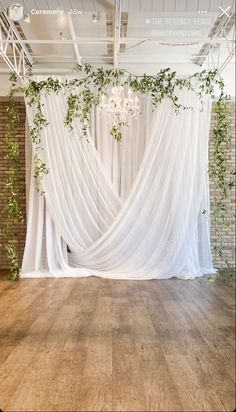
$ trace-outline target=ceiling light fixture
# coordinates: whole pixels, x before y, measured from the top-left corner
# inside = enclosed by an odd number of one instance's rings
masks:
[[[60,32],[60,40],[67,40],[67,38],[68,37],[64,36],[63,32]]]
[[[7,10],[7,15],[12,21],[16,21],[17,22],[23,19],[24,15],[24,7],[19,3],[14,3],[8,7]]]
[[[30,23],[30,15],[28,12],[24,17],[24,22],[26,23]]]
[[[122,122],[128,122],[130,117],[135,117],[139,114],[140,106],[138,96],[133,96],[132,92],[129,88],[128,90],[122,86],[114,86],[111,90],[111,94],[109,97],[104,94],[101,97],[98,107],[101,111],[109,115],[113,119],[117,119]]]
[[[97,13],[93,13],[92,17],[92,21],[93,23],[97,23],[99,21],[100,17],[100,13],[98,11]]]

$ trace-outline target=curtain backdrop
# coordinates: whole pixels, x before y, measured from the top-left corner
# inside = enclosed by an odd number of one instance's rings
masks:
[[[80,277],[93,275],[116,279],[167,279],[175,276],[182,279],[192,279],[198,276],[213,273],[209,233],[208,143],[211,103],[207,97],[202,104],[194,92],[181,90],[178,95],[182,103],[193,108],[176,115],[171,102],[166,98],[153,113],[149,96],[141,100],[141,115],[136,119],[130,119],[129,126],[123,129],[123,139],[119,144],[110,135],[111,121],[96,108],[91,115],[91,133],[87,140],[83,137],[79,121],[75,120],[72,134],[64,126],[67,105],[65,94],[47,96],[42,92],[41,97],[43,110],[50,124],[42,131],[42,154],[50,173],[44,177],[42,184],[43,196],[35,190],[32,156],[27,156],[31,165],[30,177],[27,181],[28,200],[27,235],[21,277]],[[31,126],[35,109],[27,107],[28,122]],[[34,150],[27,136],[27,147]]]

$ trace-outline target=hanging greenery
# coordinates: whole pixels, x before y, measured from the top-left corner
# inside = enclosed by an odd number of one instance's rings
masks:
[[[35,113],[30,130],[34,151],[34,160],[35,164],[34,175],[37,189],[40,189],[40,182],[46,174],[50,172],[44,160],[41,144],[41,132],[48,125],[48,121],[44,113],[41,101],[41,93],[48,95],[63,92],[67,99],[67,111],[64,122],[69,131],[73,131],[73,123],[76,118],[81,122],[83,135],[86,139],[89,134],[90,122],[90,114],[93,106],[98,105],[102,95],[109,95],[111,86],[128,86],[134,93],[151,96],[154,110],[165,98],[170,99],[176,112],[193,108],[181,104],[178,97],[178,90],[185,88],[196,92],[201,97],[208,95],[213,98],[220,94],[215,107],[216,117],[216,126],[213,131],[214,149],[213,158],[209,168],[210,175],[220,189],[220,195],[216,200],[213,212],[220,232],[220,225],[225,224],[225,201],[233,185],[233,181],[227,182],[226,174],[227,149],[230,139],[230,128],[227,104],[229,97],[224,92],[224,83],[217,70],[209,71],[204,70],[182,79],[178,78],[176,72],[167,68],[162,70],[153,76],[149,75],[137,76],[123,69],[114,69],[94,68],[88,64],[83,65],[78,65],[74,68],[78,74],[76,78],[61,82],[57,79],[50,77],[42,81],[35,81],[29,77],[27,86],[17,87],[15,79],[12,83],[12,96],[17,92],[22,93],[26,99],[26,104],[34,107]],[[113,123],[110,133],[113,138],[119,142],[122,138],[122,129],[126,124],[117,117]],[[222,251],[219,243],[218,253],[222,255]]]
[[[68,107],[64,122],[68,130],[72,131],[74,119],[78,118],[81,123],[84,137],[87,137],[89,133],[90,115],[92,107],[98,105],[102,95],[108,95],[111,87],[119,85],[122,86],[128,86],[132,91],[141,95],[151,95],[154,110],[166,97],[172,101],[176,114],[181,110],[192,109],[181,104],[177,95],[178,89],[184,88],[195,91],[200,97],[207,94],[214,98],[215,96],[215,89],[220,89],[221,95],[220,99],[227,98],[224,94],[224,84],[216,70],[210,71],[205,70],[183,79],[178,78],[176,72],[172,71],[168,68],[162,70],[154,76],[146,75],[140,76],[134,75],[122,69],[109,69],[99,68],[93,69],[91,65],[86,64],[83,66],[77,65],[75,69],[82,77],[62,82],[57,79],[50,77],[42,81],[36,81],[29,78],[29,83],[24,87],[18,87],[14,84],[12,89],[12,93],[20,92],[25,96],[27,105],[35,108],[35,114],[33,120],[33,126],[30,127],[30,133],[34,147],[35,173],[36,186],[39,190],[39,180],[43,178],[49,171],[43,159],[42,147],[40,146],[42,129],[48,125],[48,121],[43,112],[43,108],[41,102],[40,93],[51,94],[58,94],[60,90],[66,95]],[[116,118],[110,132],[112,137],[119,142],[122,138],[122,127],[127,124]]]
[[[228,166],[227,163],[231,158],[230,151],[232,138],[231,134],[231,130],[229,97],[222,95],[221,96],[214,106],[213,111],[216,117],[216,126],[212,129],[213,145],[213,155],[209,167],[209,175],[216,189],[214,192],[214,199],[213,208],[211,212],[213,218],[215,230],[216,230],[217,243],[214,247],[215,253],[223,260],[230,271],[230,276],[235,275],[235,271],[231,264],[224,258],[223,253],[222,237],[223,229],[229,227],[230,222],[228,222],[226,217],[227,207],[226,203],[228,198],[230,197],[231,191],[235,184],[235,171],[231,169],[230,173],[227,173]]]
[[[9,96],[10,100],[7,109],[7,115],[8,121],[4,137],[5,149],[6,154],[5,157],[8,161],[9,167],[9,171],[5,183],[5,188],[8,194],[5,206],[3,212],[3,216],[5,224],[2,233],[5,239],[5,249],[6,255],[10,264],[11,270],[9,278],[14,281],[18,278],[20,271],[19,252],[15,238],[16,238],[15,229],[19,223],[24,223],[23,214],[20,208],[19,201],[20,182],[19,157],[20,155],[16,129],[20,122],[20,118],[15,105],[12,89]],[[14,90],[17,81],[16,77],[13,73],[10,78]]]

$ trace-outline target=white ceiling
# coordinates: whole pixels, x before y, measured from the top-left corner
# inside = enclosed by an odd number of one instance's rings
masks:
[[[211,45],[209,37],[212,27],[220,22],[221,6],[224,10],[229,6],[228,12],[233,13],[234,0],[122,0],[121,5],[121,19],[122,25],[119,58],[119,65],[137,73],[143,72],[154,73],[164,67],[170,67],[183,75],[202,70],[196,62],[202,48],[207,42]],[[69,20],[71,16],[74,33],[74,37],[82,63],[89,62],[96,65],[113,64],[115,29],[114,25],[116,0],[17,0],[30,15],[30,24],[21,20],[19,24],[30,49],[30,53],[34,62],[33,69],[34,73],[50,73],[67,72],[72,70],[73,66],[78,60],[75,49],[75,44],[72,44],[72,34]],[[219,67],[228,56],[228,44],[222,40],[220,58],[216,46],[213,50]],[[40,15],[32,14],[37,10],[64,10],[63,18],[53,15]],[[0,0],[0,11],[6,12],[7,7],[14,1]],[[9,70],[4,61],[0,59],[0,75],[8,72]],[[234,64],[234,56],[229,61],[228,73],[232,77]],[[97,23],[92,22],[93,12],[99,12]],[[203,63],[203,67],[210,66],[209,58]],[[234,32],[232,28],[230,36],[231,46]],[[75,12],[68,16],[71,9]],[[233,79],[228,83],[232,85]]]
[[[231,10],[234,6],[234,0],[122,0],[122,11],[127,12],[165,12],[196,12],[199,10],[206,10],[209,12],[218,12],[221,5],[224,8],[231,7]],[[75,8],[76,9],[85,12],[101,11],[106,12],[115,10],[115,0],[23,0],[15,2],[22,4],[28,13],[33,9],[58,9],[68,11]],[[14,2],[10,0],[0,0],[0,7],[1,11],[5,11],[7,7]]]

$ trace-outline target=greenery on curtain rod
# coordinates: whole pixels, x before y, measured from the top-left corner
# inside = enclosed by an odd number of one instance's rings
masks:
[[[5,244],[4,246],[7,258],[10,264],[11,270],[9,277],[12,281],[18,278],[20,272],[19,255],[19,251],[15,239],[16,235],[15,230],[19,223],[23,223],[24,219],[23,214],[20,208],[19,201],[20,181],[21,179],[19,167],[19,159],[20,155],[16,129],[20,122],[20,118],[13,98],[13,90],[17,81],[16,77],[13,73],[10,78],[13,87],[9,95],[10,101],[7,110],[7,114],[8,122],[4,136],[5,150],[6,154],[5,157],[8,161],[9,167],[9,173],[7,176],[5,183],[5,188],[8,194],[5,206],[3,211],[4,227],[2,233],[5,240]]]
[[[178,98],[178,90],[183,88],[196,92],[201,99],[205,94],[215,99],[218,91],[220,95],[216,103],[216,126],[213,131],[214,150],[212,162],[209,166],[209,172],[216,186],[220,188],[220,193],[215,202],[213,213],[220,232],[222,228],[226,224],[225,213],[225,202],[233,185],[233,181],[227,182],[226,175],[227,149],[230,142],[230,120],[226,102],[231,98],[224,93],[224,83],[217,70],[209,71],[204,70],[182,79],[178,78],[176,72],[168,68],[160,70],[156,75],[147,75],[137,76],[123,69],[114,69],[94,68],[90,64],[78,65],[74,69],[80,75],[73,79],[61,82],[55,78],[49,77],[45,80],[37,81],[29,77],[26,85],[18,87],[13,79],[11,93],[12,97],[17,93],[22,93],[26,100],[26,105],[34,108],[34,115],[30,129],[30,133],[33,145],[35,166],[34,173],[37,190],[40,190],[40,181],[49,170],[45,162],[41,145],[41,133],[48,123],[41,100],[41,91],[46,95],[56,95],[61,91],[67,99],[67,111],[64,121],[65,126],[70,132],[74,128],[73,123],[76,118],[81,122],[83,137],[89,138],[90,114],[93,106],[98,106],[101,96],[110,94],[110,87],[117,86],[128,86],[132,91],[141,95],[151,95],[154,110],[166,97],[170,99],[176,112],[193,108],[182,105]],[[119,142],[122,138],[122,128],[125,124],[116,118],[110,133],[113,138]],[[220,241],[216,250],[222,258],[222,249]]]
[[[128,86],[132,91],[141,95],[151,95],[154,110],[165,98],[169,98],[172,102],[176,113],[191,108],[185,106],[180,103],[177,95],[177,90],[184,88],[195,91],[200,96],[207,94],[215,98],[215,85],[221,92],[221,97],[224,96],[224,84],[221,77],[218,75],[216,70],[210,71],[205,70],[183,79],[178,78],[176,72],[170,70],[170,68],[163,69],[154,76],[144,74],[143,76],[134,75],[123,69],[109,69],[99,68],[93,69],[91,65],[85,64],[84,66],[78,65],[74,68],[80,73],[80,77],[62,82],[51,77],[41,81],[35,81],[29,77],[27,86],[13,87],[13,93],[22,93],[26,99],[26,104],[34,108],[35,112],[33,120],[33,124],[30,128],[30,133],[34,147],[35,177],[38,189],[40,185],[39,179],[49,172],[47,166],[43,158],[43,152],[40,145],[41,141],[41,131],[48,125],[48,121],[43,111],[43,105],[41,104],[40,93],[44,92],[45,95],[58,94],[61,90],[67,98],[67,112],[64,121],[65,125],[71,132],[74,128],[73,124],[76,117],[81,123],[83,136],[86,138],[89,134],[90,115],[92,107],[98,105],[102,95],[108,95],[111,87],[119,85],[124,86]],[[110,133],[113,138],[119,142],[122,138],[122,127],[126,124],[116,117],[112,126]]]

